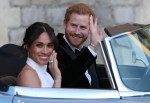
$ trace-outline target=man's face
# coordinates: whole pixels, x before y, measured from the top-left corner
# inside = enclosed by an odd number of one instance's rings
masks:
[[[90,28],[89,21],[89,15],[86,15],[73,13],[73,15],[72,13],[69,21],[64,21],[65,30],[65,34],[67,39],[70,43],[72,45],[78,48],[82,48],[81,47],[88,37]]]
[[[51,40],[47,33],[45,32],[43,33],[32,43],[30,48],[28,49],[29,55],[29,57],[37,63],[41,65],[45,65],[47,64],[54,49],[54,45]]]

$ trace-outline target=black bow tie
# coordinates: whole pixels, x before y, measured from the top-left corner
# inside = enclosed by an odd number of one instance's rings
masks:
[[[81,51],[77,49],[75,49],[75,54],[78,55],[82,52]]]

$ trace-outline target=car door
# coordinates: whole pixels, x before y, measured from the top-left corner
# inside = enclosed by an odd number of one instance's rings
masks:
[[[103,101],[103,103],[117,103],[115,102],[120,101],[120,97],[118,91],[116,90],[111,90],[93,89],[80,89],[62,88],[34,88],[22,87],[16,86],[14,89],[15,93],[16,93],[14,97],[13,103],[88,103],[100,103],[98,102]]]
[[[12,103],[14,97],[14,93],[10,90],[8,85],[2,82],[0,82],[0,103]]]

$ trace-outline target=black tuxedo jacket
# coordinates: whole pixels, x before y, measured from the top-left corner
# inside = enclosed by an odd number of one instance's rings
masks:
[[[59,43],[59,45],[57,51],[58,66],[61,71],[62,75],[62,88],[94,88],[98,88],[99,86],[97,75],[95,69],[96,61],[95,63],[96,57],[94,57],[88,49],[87,47],[84,47],[81,51],[80,55],[75,55],[75,54],[70,47],[63,38],[63,35],[65,34],[60,34],[60,32],[57,36]],[[90,75],[92,80],[91,85],[90,85],[88,80],[86,76],[84,75],[87,69]]]

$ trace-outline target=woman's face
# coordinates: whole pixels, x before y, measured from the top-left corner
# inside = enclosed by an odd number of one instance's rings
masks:
[[[45,65],[47,64],[54,49],[54,45],[51,40],[47,33],[48,32],[44,32],[30,45],[32,46],[28,49],[29,55],[29,57],[37,63],[41,65]]]

